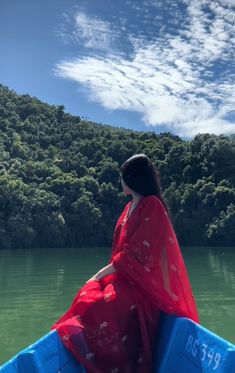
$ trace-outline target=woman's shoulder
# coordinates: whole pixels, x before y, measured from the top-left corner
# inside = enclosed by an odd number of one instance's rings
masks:
[[[152,195],[144,196],[143,200],[144,204],[145,204],[149,203],[148,204],[152,203],[156,204],[159,203],[157,204],[161,203],[162,204],[161,200],[158,196],[151,194]]]
[[[164,207],[163,203],[159,197],[155,195],[147,195],[149,196],[145,196],[142,201],[142,208],[149,208],[153,209],[156,208],[160,210],[165,211],[165,207]]]

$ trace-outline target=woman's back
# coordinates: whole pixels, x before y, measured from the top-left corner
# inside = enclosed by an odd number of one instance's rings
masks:
[[[125,194],[132,194],[133,200],[126,205],[117,222],[113,237],[112,251],[108,265],[102,269],[80,289],[69,310],[58,321],[53,327],[57,329],[66,346],[84,366],[89,373],[119,372],[124,373],[149,373],[153,371],[153,343],[157,330],[160,311],[175,315],[188,317],[198,323],[198,315],[187,272],[174,230],[168,215],[167,206],[162,198],[159,183],[152,163],[145,155],[141,154],[130,158],[122,166],[122,174],[121,181]]]

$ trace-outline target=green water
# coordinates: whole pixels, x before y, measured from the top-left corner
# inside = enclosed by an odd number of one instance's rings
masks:
[[[49,331],[51,325],[70,305],[75,295],[83,283],[107,263],[110,253],[107,249],[94,249],[84,250],[68,249],[46,250],[12,250],[0,251],[0,338],[1,342],[0,355],[0,364],[31,343]],[[199,309],[201,323],[205,326],[235,344],[235,248],[200,248],[192,247],[182,249]]]

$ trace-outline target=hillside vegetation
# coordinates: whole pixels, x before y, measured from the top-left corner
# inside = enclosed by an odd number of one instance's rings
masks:
[[[219,136],[208,134],[198,134],[190,141],[186,141],[168,132],[157,135],[153,132],[139,132],[90,122],[64,112],[64,106],[48,105],[29,95],[20,95],[0,84],[0,248],[111,246],[113,231],[118,217],[124,206],[131,199],[123,194],[119,177],[120,166],[128,158],[136,153],[146,153],[160,171],[163,195],[169,207],[177,237],[181,245],[235,246],[235,136]]]

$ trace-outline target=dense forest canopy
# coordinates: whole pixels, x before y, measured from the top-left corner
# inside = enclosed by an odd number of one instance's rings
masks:
[[[230,136],[207,134],[198,134],[190,141],[186,141],[168,132],[157,134],[153,132],[139,132],[88,121],[64,112],[64,106],[48,105],[29,95],[20,95],[0,84],[0,248],[110,246],[116,221],[124,206],[130,199],[123,194],[119,176],[120,165],[128,158],[136,153],[146,153],[160,171],[163,195],[171,213],[172,220],[180,245],[235,246],[235,135]]]

